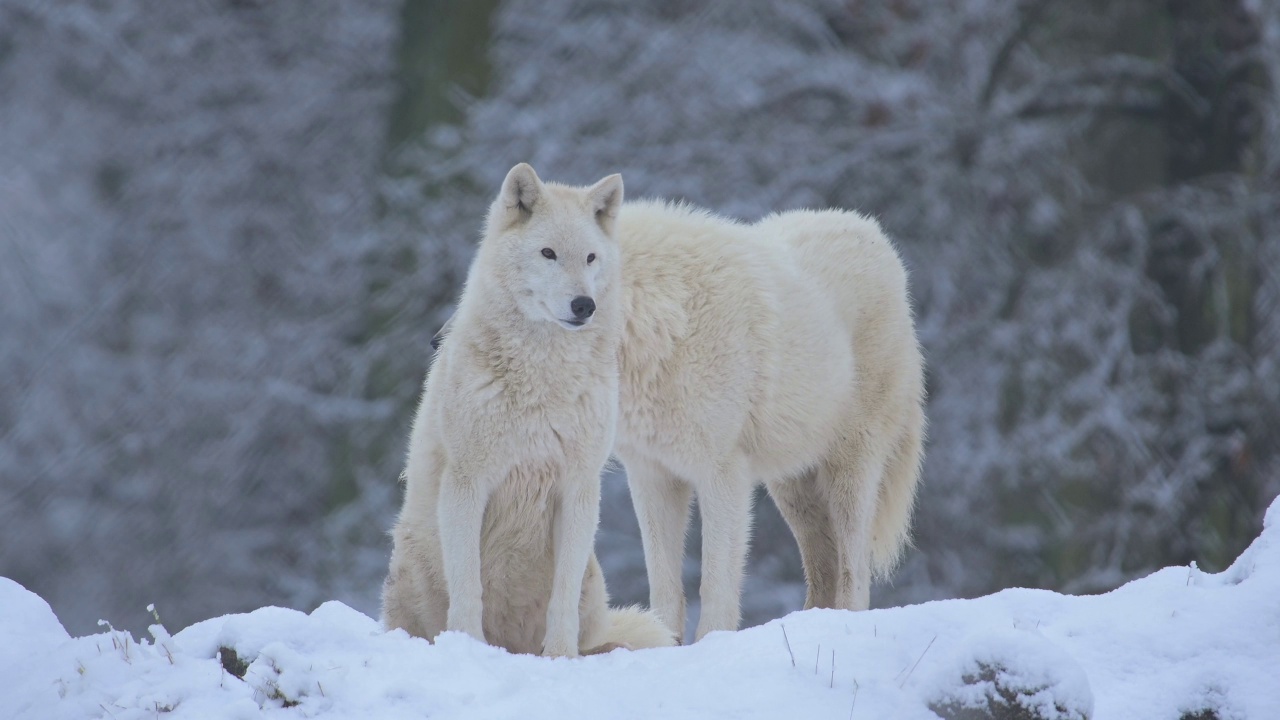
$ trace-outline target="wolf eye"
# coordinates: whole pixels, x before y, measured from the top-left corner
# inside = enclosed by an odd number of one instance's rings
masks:
[[[594,253],[590,253],[587,257],[587,264],[591,264],[596,259],[596,255]]]
[[[556,260],[556,253],[552,249],[548,248],[543,248],[541,251],[542,256],[548,259],[552,260]]]

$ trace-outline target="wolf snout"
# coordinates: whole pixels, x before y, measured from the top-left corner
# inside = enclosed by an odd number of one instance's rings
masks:
[[[578,296],[573,299],[569,305],[575,319],[580,320],[584,320],[592,316],[596,308],[595,302],[592,298],[585,296]]]

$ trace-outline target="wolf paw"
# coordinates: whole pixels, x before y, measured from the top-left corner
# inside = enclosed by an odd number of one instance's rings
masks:
[[[579,657],[579,649],[576,643],[553,642],[549,641],[544,645],[542,655],[548,657]]]

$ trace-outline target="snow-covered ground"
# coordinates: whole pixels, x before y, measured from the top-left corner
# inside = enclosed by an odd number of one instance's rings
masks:
[[[972,600],[955,600],[859,613],[825,610],[801,612],[746,631],[716,634],[693,646],[612,654],[571,660],[512,655],[451,633],[434,645],[401,633],[381,633],[376,621],[337,602],[326,603],[309,614],[276,607],[206,620],[171,636],[157,623],[146,640],[111,630],[80,638],[69,637],[45,601],[0,577],[0,718],[238,718],[283,717],[382,718],[876,718],[927,719],[954,715],[962,706],[1014,701],[1036,712],[1012,717],[1174,720],[1181,718],[1280,718],[1280,506],[1276,501],[1267,516],[1263,533],[1228,570],[1213,576],[1188,567],[1169,567],[1102,596],[1075,597],[1019,588]]]

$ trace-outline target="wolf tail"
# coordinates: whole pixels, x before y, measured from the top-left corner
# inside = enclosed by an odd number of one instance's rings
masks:
[[[917,406],[900,441],[885,470],[874,519],[871,562],[873,574],[881,578],[887,577],[897,565],[910,542],[910,526],[921,469],[925,428],[923,410]]]
[[[597,654],[611,651],[619,648],[636,649],[675,646],[676,639],[654,612],[635,606],[628,606],[620,608],[609,608],[607,615],[609,625],[604,635],[604,644],[588,650],[583,654]]]

